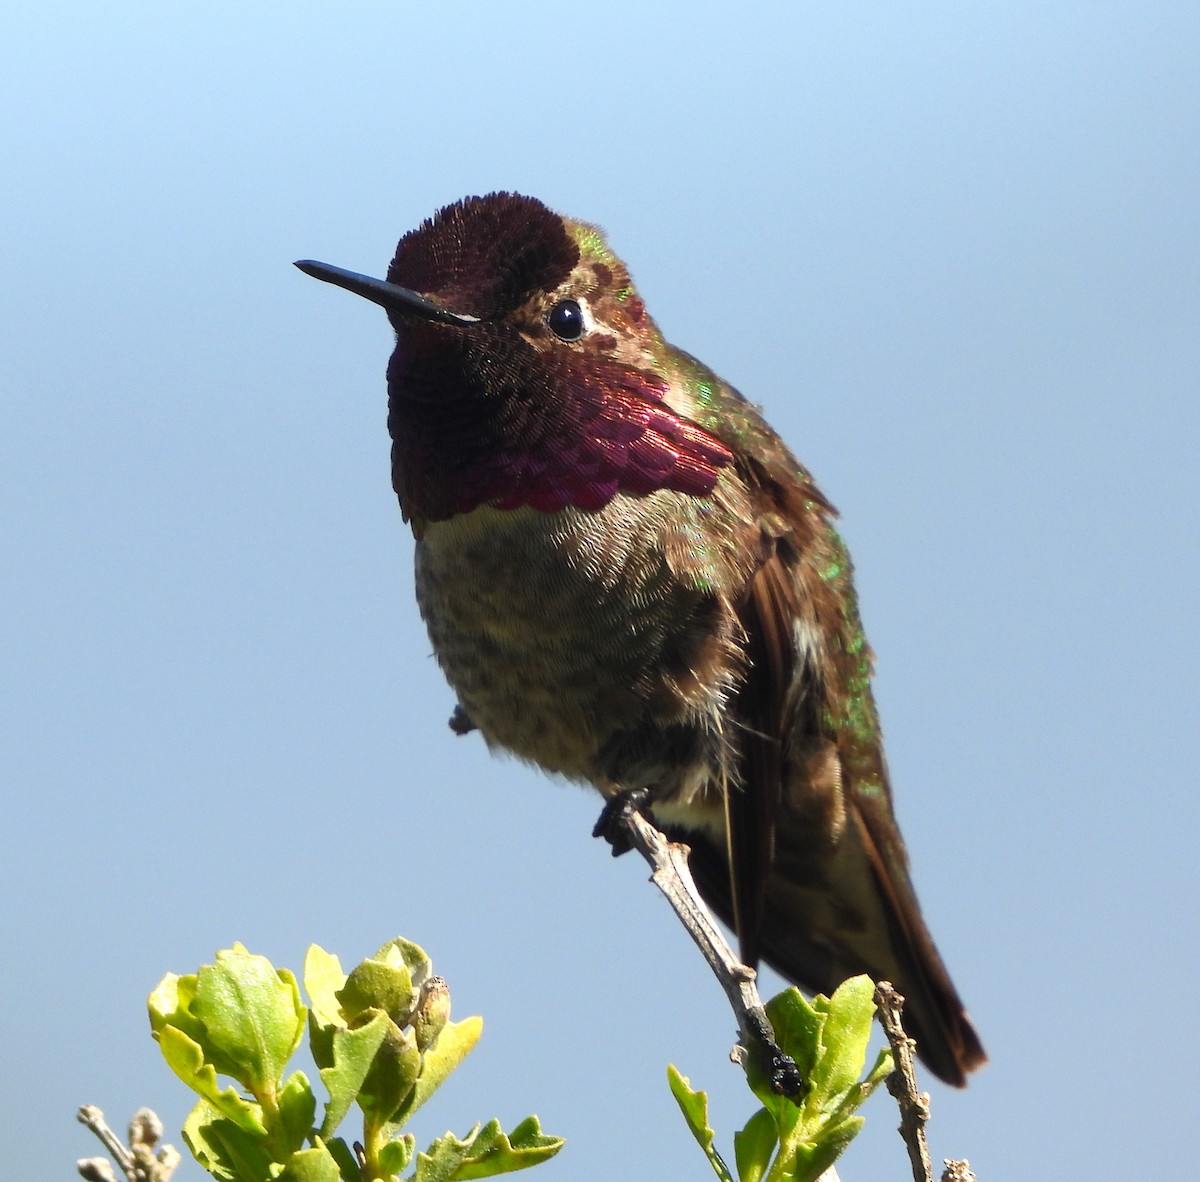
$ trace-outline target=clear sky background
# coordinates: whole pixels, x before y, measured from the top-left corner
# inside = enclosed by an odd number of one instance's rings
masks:
[[[1194,1177],[1200,1040],[1197,743],[1197,374],[1200,369],[1200,7],[1192,1],[794,4],[8,3],[0,14],[0,664],[2,680],[0,1159],[13,1177],[63,1179],[96,1147],[73,1119],[77,1104],[94,1101],[118,1124],[149,1103],[176,1134],[190,1101],[148,1037],[143,998],[165,971],[189,972],[235,940],[296,968],[313,940],[352,963],[398,932],[424,944],[451,985],[457,1015],[484,1014],[484,1041],[414,1128],[420,1141],[498,1114],[509,1127],[532,1111],[569,1144],[540,1177],[698,1179],[708,1171],[667,1094],[668,1061],[708,1089],[724,1147],[751,1109],[727,1054],[734,1028],[721,994],[635,859],[613,860],[589,835],[598,800],[449,732],[452,697],[437,671],[411,595],[411,544],[390,490],[383,373],[391,339],[383,314],[292,269],[301,256],[381,272],[400,234],[459,196],[510,187],[606,227],[665,333],[758,401],[838,506],[856,563],[898,804],[926,914],[993,1059],[965,1093],[931,1086],[933,1156],[968,1156],[982,1178]],[[891,1101],[880,1095],[840,1171],[846,1182],[907,1176]]]

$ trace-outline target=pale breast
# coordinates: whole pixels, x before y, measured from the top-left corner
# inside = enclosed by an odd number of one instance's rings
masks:
[[[477,509],[468,515],[430,524],[416,551],[417,599],[439,661],[464,710],[489,742],[552,771],[605,786],[612,777],[655,774],[654,761],[712,759],[696,747],[717,741],[733,674],[728,657],[735,647],[730,631],[713,588],[728,572],[727,556],[702,546],[696,502],[666,491],[635,499],[620,497],[598,512]],[[681,561],[672,550],[690,546]]]

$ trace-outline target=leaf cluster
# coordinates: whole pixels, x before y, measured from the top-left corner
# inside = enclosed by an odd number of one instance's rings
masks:
[[[419,945],[397,938],[345,974],[337,957],[314,945],[307,952],[303,977],[309,1004],[304,1005],[295,975],[236,944],[190,976],[166,975],[148,999],[151,1028],[170,1067],[201,1097],[184,1123],[183,1138],[202,1167],[222,1182],[391,1182],[414,1162],[415,1141],[402,1127],[475,1046],[483,1027],[479,1016],[451,1023],[449,989]],[[536,1117],[529,1117],[506,1135],[496,1120],[474,1127],[462,1140],[449,1133],[415,1156],[414,1182],[449,1182],[486,1177],[535,1165],[556,1154],[563,1140],[543,1135]],[[307,1029],[310,1049],[328,1097],[317,1122],[317,1098],[304,1071],[285,1072]],[[335,1132],[355,1105],[362,1115],[362,1137],[352,1148]]]
[[[891,1052],[883,1049],[866,1079],[861,1079],[875,1010],[873,982],[864,976],[847,979],[829,999],[819,995],[809,1004],[795,987],[782,992],[765,1006],[780,1048],[794,1059],[808,1087],[796,1100],[776,1094],[752,1061],[747,1063],[748,1084],[762,1105],[733,1139],[737,1182],[814,1182],[839,1156],[864,1123],[855,1111],[892,1070]],[[734,1182],[735,1176],[715,1147],[715,1133],[709,1123],[707,1093],[691,1089],[690,1082],[672,1066],[667,1069],[670,1087],[691,1131],[721,1182]]]

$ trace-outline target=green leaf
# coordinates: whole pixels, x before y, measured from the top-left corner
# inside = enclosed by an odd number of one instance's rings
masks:
[[[868,1095],[887,1079],[894,1069],[894,1060],[890,1048],[886,1047],[881,1049],[876,1059],[874,1066],[862,1085]]]
[[[563,1147],[564,1139],[543,1134],[537,1116],[530,1116],[506,1135],[499,1131],[499,1121],[492,1121],[487,1128],[495,1125],[497,1135],[493,1137],[485,1150],[481,1148],[479,1138],[475,1144],[469,1157],[456,1174],[457,1179],[475,1179],[531,1167],[551,1158]]]
[[[827,1119],[831,1122],[849,1119],[881,1083],[885,1081],[891,1072],[893,1064],[890,1049],[882,1048],[868,1076],[847,1090],[837,1105],[828,1115]]]
[[[270,1176],[272,1160],[263,1135],[245,1131],[202,1099],[193,1109],[185,1121],[182,1131],[183,1138],[198,1163],[210,1174],[221,1182],[265,1182]]]
[[[449,993],[420,946],[396,938],[346,975],[337,958],[313,944],[306,955],[304,977],[312,1008],[304,1007],[294,977],[237,944],[191,976],[166,975],[148,1000],[152,1030],[170,1066],[202,1097],[185,1124],[184,1138],[203,1167],[222,1182],[362,1182],[360,1164],[343,1139],[330,1135],[356,1101],[364,1112],[363,1142],[373,1177],[396,1179],[414,1161],[414,1138],[398,1132],[403,1123],[465,1058],[482,1034],[481,1018],[448,1023]],[[564,1142],[544,1135],[533,1116],[506,1135],[496,1120],[474,1129],[465,1141],[448,1135],[418,1157],[415,1176],[427,1182],[482,1178],[535,1165],[555,1154]],[[313,1055],[330,1096],[319,1135],[312,1130],[317,1100],[305,1073],[296,1070],[282,1083],[287,1062],[298,1044],[307,1018]],[[255,1098],[218,1084],[219,1073],[241,1083]]]
[[[759,1182],[770,1165],[772,1156],[779,1142],[775,1121],[771,1113],[761,1107],[749,1120],[744,1128],[734,1135],[734,1154],[740,1182]]]
[[[387,1013],[398,1026],[403,1027],[411,1022],[421,1000],[421,986],[430,976],[432,966],[427,954],[417,945],[397,937],[384,945],[371,957],[361,962],[331,993],[337,1005],[336,1015],[329,1003],[328,992],[322,997],[323,1017],[326,1024],[342,1021],[349,1024],[369,1010],[380,1009]],[[321,958],[329,958],[318,949],[317,955],[312,957],[315,983],[324,986],[331,984],[333,966],[321,963]]]
[[[341,967],[338,957],[313,944],[307,950],[303,972],[303,981],[310,1007],[309,1015],[311,1023],[324,1028],[340,1027],[346,1024],[337,999],[337,992],[344,987],[347,978]]]
[[[357,965],[350,973],[345,984],[336,995],[346,1022],[352,1024],[358,1017],[372,1010],[384,1011],[398,1026],[407,1025],[419,1001],[419,990],[414,988],[408,968],[402,963],[391,965],[372,960],[366,960]]]
[[[411,1134],[404,1134],[387,1142],[382,1146],[378,1155],[379,1166],[385,1175],[398,1175],[406,1168],[412,1159],[415,1147],[415,1140]]]
[[[358,1092],[357,1101],[368,1124],[380,1128],[390,1122],[412,1092],[421,1069],[421,1056],[411,1029],[402,1030],[387,1018],[385,1036],[380,1044],[365,1078]]]
[[[311,1133],[315,1115],[316,1099],[307,1076],[302,1072],[296,1071],[287,1080],[278,1097],[278,1117],[275,1124],[273,1141],[277,1152],[281,1149],[287,1153],[299,1151]]]
[[[424,1054],[420,1075],[409,1097],[390,1120],[388,1133],[396,1132],[459,1065],[479,1040],[483,1027],[482,1017],[473,1016],[458,1022],[449,1022],[443,1029],[435,1045]]]
[[[205,1028],[202,1043],[207,1059],[221,1071],[234,1077],[258,1097],[275,1097],[287,1061],[298,1046],[302,1036],[306,1014],[294,976],[288,970],[276,970],[267,958],[250,954],[242,945],[236,943],[231,950],[218,951],[215,964],[200,967],[192,1011]]]
[[[371,959],[392,965],[403,963],[407,968],[414,987],[420,987],[432,973],[432,962],[426,952],[418,945],[401,937],[396,937],[382,946]]]
[[[326,1145],[318,1139],[316,1145],[310,1148],[299,1150],[291,1155],[284,1169],[278,1176],[278,1182],[342,1182],[342,1175],[337,1162]]]
[[[417,1182],[459,1182],[463,1180],[485,1178],[534,1166],[554,1156],[564,1144],[562,1139],[543,1135],[537,1118],[532,1115],[515,1128],[511,1134],[504,1134],[498,1120],[494,1119],[481,1127],[477,1125],[463,1141],[449,1133],[433,1142],[425,1153],[418,1155],[416,1175]]]
[[[831,1167],[857,1134],[864,1122],[862,1117],[853,1117],[846,1121],[837,1123],[823,1128],[820,1136],[809,1143],[797,1146],[790,1172],[782,1176],[797,1182],[817,1182],[821,1174]]]
[[[873,981],[862,975],[845,980],[829,999],[820,1034],[821,1055],[814,1067],[809,1082],[814,1091],[829,1099],[839,1098],[857,1084],[863,1069],[875,1011]]]
[[[735,1162],[741,1182],[812,1182],[834,1162],[864,1123],[854,1112],[890,1071],[890,1055],[881,1054],[867,1079],[859,1081],[874,1014],[873,985],[863,977],[845,982],[830,1000],[818,995],[810,1004],[796,989],[788,989],[767,1003],[766,1009],[780,1049],[793,1057],[809,1089],[797,1101],[774,1094],[756,1056],[746,1061],[748,1083],[763,1105],[734,1138]],[[708,1122],[707,1099],[671,1068],[670,1085],[694,1135],[719,1177],[728,1181],[729,1171],[714,1149],[714,1134]]]
[[[793,988],[769,1001],[766,1008],[781,1049],[795,1057],[810,1088],[798,1105],[771,1094],[764,1080],[747,1071],[753,1087],[773,1122],[779,1142],[778,1155],[764,1178],[810,1182],[831,1166],[861,1127],[862,1118],[852,1115],[883,1077],[880,1060],[866,1081],[859,1082],[874,1016],[873,985],[864,976],[844,982],[830,999],[817,995],[810,1004]],[[757,1134],[762,1135],[761,1120],[756,1115],[746,1129],[758,1121]]]
[[[811,1003],[794,987],[785,990],[770,1000],[764,1007],[780,1048],[795,1060],[806,1086],[811,1094],[811,1080],[821,1053],[820,1031],[825,1017],[818,1004],[822,999],[818,998]],[[779,1104],[795,1109],[796,1103],[772,1092],[766,1079],[760,1082],[761,1098],[765,1104],[768,1098]]]
[[[433,1142],[424,1153],[418,1153],[414,1182],[447,1182],[454,1177],[456,1171],[466,1157],[470,1142],[479,1126],[475,1126],[466,1141],[461,1141],[449,1133]]]
[[[819,996],[810,1003],[795,987],[785,990],[770,1000],[765,1008],[781,1048],[794,1058],[807,1083],[812,1074],[820,1052],[820,1033],[824,1016],[822,1005],[824,999]]]
[[[156,1037],[168,1024],[187,1034],[194,1042],[203,1043],[205,1030],[192,1011],[197,981],[195,974],[182,977],[168,972],[148,997],[148,1009],[152,1031]]]
[[[332,1031],[330,1065],[320,1069],[320,1077],[330,1095],[320,1130],[321,1137],[328,1139],[343,1119],[356,1099],[377,1052],[392,1024],[386,1014],[378,1012],[365,1024],[352,1029],[340,1029]]]
[[[266,1130],[260,1105],[244,1098],[231,1086],[222,1089],[218,1084],[215,1070],[210,1063],[205,1063],[202,1048],[186,1034],[172,1026],[166,1026],[158,1034],[160,1048],[167,1063],[185,1083],[207,1101],[214,1111],[248,1133],[265,1137]]]
[[[692,1089],[688,1078],[684,1077],[673,1065],[668,1065],[668,1079],[670,1088],[693,1135],[708,1159],[717,1176],[725,1182],[733,1182],[729,1169],[714,1146],[715,1134],[708,1121],[708,1099],[706,1093]]]

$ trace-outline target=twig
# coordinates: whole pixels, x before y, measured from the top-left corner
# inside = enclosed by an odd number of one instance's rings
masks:
[[[737,959],[700,897],[688,865],[689,847],[669,840],[631,801],[617,802],[611,819],[652,868],[652,881],[661,890],[705,958],[727,996],[737,1020],[742,1048],[758,1055],[774,1092],[797,1099],[806,1088],[795,1062],[779,1048],[756,986],[756,971]],[[604,818],[597,832],[603,832]]]
[[[180,1160],[180,1154],[169,1144],[155,1150],[162,1136],[163,1126],[156,1114],[147,1108],[138,1109],[129,1123],[129,1146],[124,1145],[107,1124],[101,1109],[92,1105],[84,1105],[78,1110],[77,1119],[96,1135],[130,1182],[168,1182]],[[109,1182],[114,1176],[110,1165],[105,1158],[80,1159],[76,1166],[80,1174],[93,1182]]]
[[[929,1117],[929,1095],[918,1091],[915,1071],[914,1042],[906,1034],[901,1023],[901,1015],[904,999],[889,982],[878,982],[874,997],[880,1021],[893,1052],[895,1067],[887,1081],[888,1090],[897,1101],[901,1115],[900,1133],[907,1147],[915,1182],[932,1182],[932,1166],[925,1134],[925,1125]]]
[[[947,1159],[944,1162],[944,1170],[941,1176],[941,1182],[976,1182],[976,1176],[971,1170],[967,1160]]]
[[[134,1163],[129,1151],[107,1124],[101,1111],[97,1106],[85,1105],[78,1110],[77,1119],[94,1133],[128,1178],[133,1178]]]

